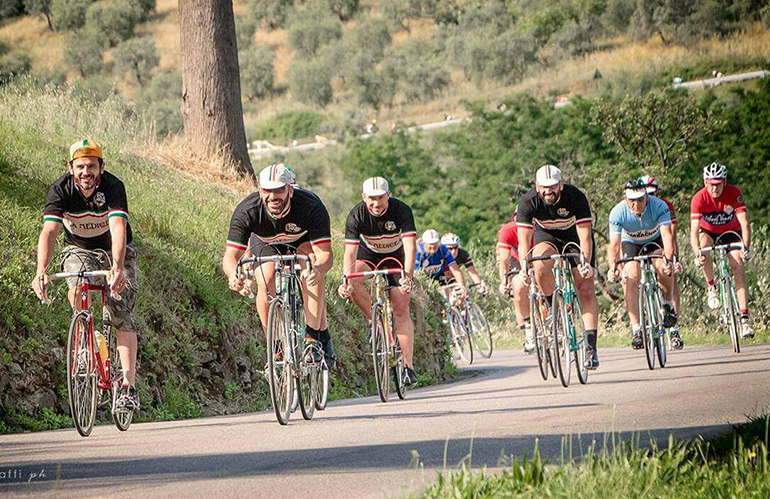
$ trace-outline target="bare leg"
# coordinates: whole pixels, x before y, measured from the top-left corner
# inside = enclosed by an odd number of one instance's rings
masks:
[[[413,368],[413,354],[414,328],[409,310],[410,299],[410,295],[399,288],[393,288],[389,291],[393,310],[396,333],[401,347],[406,367]]]
[[[117,337],[118,351],[120,358],[123,374],[123,386],[135,386],[137,347],[137,333],[133,331],[117,330]]]

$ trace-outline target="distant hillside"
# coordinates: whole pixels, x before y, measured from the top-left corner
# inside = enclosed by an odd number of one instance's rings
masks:
[[[318,133],[333,137],[358,132],[375,119],[381,128],[392,122],[426,122],[466,114],[464,101],[482,100],[494,104],[515,93],[530,92],[538,95],[589,94],[611,86],[616,93],[645,91],[675,76],[707,77],[714,68],[724,72],[764,68],[770,58],[770,36],[764,27],[770,18],[768,0],[715,0],[710,2],[610,0],[382,0],[234,0],[248,137],[280,141],[309,138]],[[24,14],[26,3],[50,6],[48,19],[42,12],[7,18],[0,30],[0,77],[30,71],[56,81],[68,81],[101,98],[115,91],[132,100],[154,120],[159,137],[182,130],[179,102],[181,84],[177,0],[54,0],[38,2],[17,0],[16,13]],[[72,21],[62,22],[62,7],[67,13],[80,8],[84,14]],[[304,113],[304,120],[284,120],[288,112]],[[603,79],[593,79],[597,68]],[[14,15],[12,8],[0,17]]]

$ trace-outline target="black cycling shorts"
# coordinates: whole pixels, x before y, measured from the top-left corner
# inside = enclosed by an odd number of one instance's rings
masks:
[[[622,257],[624,258],[649,255],[664,247],[661,236],[650,242],[642,244],[637,244],[627,241],[623,241],[621,244],[621,249]]]
[[[713,233],[700,227],[699,232],[708,235],[714,241],[714,245],[729,244],[738,243],[742,243],[742,231],[726,232],[722,234]]]
[[[361,244],[358,248],[356,261],[365,261],[372,266],[372,271],[376,266],[378,270],[396,268],[403,268],[405,259],[403,248],[391,253],[382,254],[371,251],[365,245]],[[399,279],[398,275],[392,274],[386,276],[389,287],[399,287]],[[392,259],[396,258],[397,262]]]
[[[559,253],[564,252],[565,246],[570,243],[575,243],[567,249],[567,253],[576,253],[580,252],[580,244],[579,239],[577,236],[573,239],[559,238],[545,231],[536,228],[534,232],[533,241],[533,247],[540,243],[546,242],[554,246]],[[592,234],[592,253],[590,263],[591,267],[596,268],[595,257],[596,251],[596,245]],[[570,258],[569,261],[571,267],[574,268],[579,264],[579,260]]]

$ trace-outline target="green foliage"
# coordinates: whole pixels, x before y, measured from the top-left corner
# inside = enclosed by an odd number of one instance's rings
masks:
[[[24,12],[24,4],[23,0],[6,0],[0,3],[0,21],[20,15]]]
[[[301,102],[323,108],[331,102],[333,97],[333,92],[331,84],[332,73],[330,69],[323,59],[313,59],[306,61],[300,61],[294,62],[289,72],[289,90],[293,97]]]
[[[84,26],[86,19],[86,13],[88,9],[92,4],[94,0],[51,0],[50,15],[53,26],[56,31],[74,31]]]
[[[259,99],[263,99],[272,95],[275,90],[275,73],[273,64],[275,56],[274,52],[268,47],[263,45],[258,45],[244,51],[239,52],[239,61],[241,85],[242,94],[249,100]]]
[[[110,0],[105,2],[97,2],[89,7],[86,16],[87,29],[94,31],[107,47],[113,47],[121,42],[132,38],[136,27],[145,18],[145,13],[140,5],[131,0]]]
[[[321,124],[324,120],[324,115],[311,111],[292,111],[280,114],[262,123],[255,133],[255,137],[260,139],[272,141],[279,143],[286,143],[294,139],[310,137],[318,133]]]
[[[334,14],[338,16],[340,20],[344,22],[350,20],[355,15],[359,8],[359,0],[324,0],[327,4],[329,8]]]
[[[0,57],[0,85],[1,85],[18,76],[28,73],[31,68],[32,61],[31,58],[27,52],[19,51],[12,51]]]
[[[245,16],[236,16],[235,18],[236,38],[239,51],[244,51],[249,49],[252,45],[254,34],[256,33],[257,23],[255,19],[251,16],[247,15]]]
[[[50,16],[51,6],[52,0],[24,0],[24,5],[25,11],[29,14],[33,16],[43,15],[46,19],[48,24],[49,29],[53,30]]]
[[[401,48],[396,56],[398,76],[407,102],[422,102],[435,99],[441,92],[451,84],[451,76],[444,67],[441,54],[431,41],[413,40]]]
[[[293,7],[293,0],[250,0],[249,5],[248,15],[255,21],[257,26],[264,26],[271,30],[285,27],[289,12]]]
[[[145,22],[150,18],[151,14],[155,12],[157,7],[157,0],[136,0],[142,14],[140,20],[141,22]]]
[[[178,71],[160,72],[154,75],[150,82],[141,89],[137,97],[137,105],[142,115],[152,122],[157,136],[162,138],[170,134],[180,134],[183,130],[183,118],[180,110],[182,102],[182,74]]]
[[[103,67],[102,42],[99,38],[99,35],[90,29],[81,29],[67,35],[64,47],[64,52],[62,57],[62,61],[66,69],[74,69],[83,77],[98,73]]]
[[[299,13],[291,18],[288,30],[288,45],[303,57],[308,58],[314,56],[319,48],[342,37],[342,24],[335,16],[324,14],[314,9]]]
[[[154,42],[151,37],[147,36],[139,38],[133,38],[123,42],[114,49],[113,54],[115,63],[114,69],[115,74],[122,77],[127,76],[131,81],[135,80],[142,87],[149,81],[150,73],[159,63],[159,59]]]

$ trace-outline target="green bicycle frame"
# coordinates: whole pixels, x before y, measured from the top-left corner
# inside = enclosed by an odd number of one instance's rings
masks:
[[[556,289],[562,290],[562,294],[564,301],[567,313],[565,314],[568,319],[568,333],[570,341],[570,351],[577,351],[585,340],[583,337],[577,338],[575,326],[573,320],[572,311],[576,302],[582,311],[580,299],[575,286],[568,259],[561,259],[554,267],[555,285]]]

